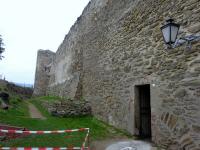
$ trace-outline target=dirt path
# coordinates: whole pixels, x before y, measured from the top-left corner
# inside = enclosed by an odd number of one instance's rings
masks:
[[[47,118],[45,117],[44,117],[38,109],[32,104],[28,102],[28,106],[30,115],[31,118],[35,118],[44,120]]]

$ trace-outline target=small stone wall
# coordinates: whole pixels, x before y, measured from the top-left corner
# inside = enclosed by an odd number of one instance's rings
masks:
[[[63,101],[50,102],[44,101],[46,102],[42,102],[42,106],[43,105],[45,109],[46,107],[48,111],[51,115],[61,117],[65,117],[80,116],[91,115],[91,108],[90,104],[86,101],[82,100],[83,101],[71,100],[61,100]]]

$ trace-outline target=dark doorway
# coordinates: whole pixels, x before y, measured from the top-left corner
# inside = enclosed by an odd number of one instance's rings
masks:
[[[142,138],[150,138],[151,136],[151,112],[150,95],[150,85],[148,84],[146,85],[142,85],[136,86],[136,103],[135,107],[136,117],[135,115],[136,123],[136,127],[139,132],[138,131],[138,135]]]

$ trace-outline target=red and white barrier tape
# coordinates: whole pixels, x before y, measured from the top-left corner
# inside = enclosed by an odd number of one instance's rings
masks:
[[[78,129],[66,130],[61,130],[47,131],[29,131],[15,130],[8,130],[0,129],[0,132],[5,133],[9,133],[24,134],[55,134],[66,133],[75,132],[86,131],[90,129],[88,128],[80,128],[82,129]]]
[[[82,145],[82,148],[84,148],[86,144],[87,140],[89,143],[89,132],[90,132],[88,128],[88,131],[84,141]]]
[[[82,145],[82,147],[69,147],[71,148],[64,147],[60,147],[50,148],[46,147],[40,148],[34,147],[36,148],[32,147],[0,147],[0,150],[83,150],[87,149],[89,150],[89,147],[85,147],[87,141],[89,137],[89,128],[80,128],[80,129],[64,130],[45,131],[29,131],[13,130],[6,130],[0,129],[0,132],[5,133],[23,134],[60,134],[65,133],[76,132],[87,131],[87,132],[86,136]]]
[[[81,150],[90,149],[87,147],[82,148],[80,147],[68,147],[70,148],[64,147],[0,147],[0,150]]]

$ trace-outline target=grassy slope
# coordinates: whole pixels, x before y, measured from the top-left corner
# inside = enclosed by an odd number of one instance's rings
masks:
[[[91,129],[90,137],[92,141],[101,139],[110,138],[123,135],[123,133],[107,125],[91,116],[65,118],[61,118],[50,116],[48,112],[40,105],[40,100],[48,100],[52,101],[54,98],[42,97],[44,98],[40,98],[32,100],[31,101],[42,113],[47,119],[46,120],[34,119],[29,118],[28,110],[26,102],[18,102],[13,109],[6,111],[0,110],[0,122],[12,125],[24,127],[28,128],[30,130],[61,130],[65,129],[84,128],[86,127]],[[0,145],[7,146],[38,146],[42,147],[47,146],[53,147],[62,146],[80,146],[84,138],[85,133],[77,133],[65,134],[59,135],[61,134],[51,135],[41,135],[33,136],[35,135],[28,136],[24,138],[16,139],[5,142],[0,142]]]
[[[17,99],[28,98],[26,97],[30,98],[32,94],[32,88],[26,87],[22,87],[14,84],[10,82],[6,81],[0,79],[0,92],[4,92],[8,93],[11,99],[15,98],[16,99]]]

